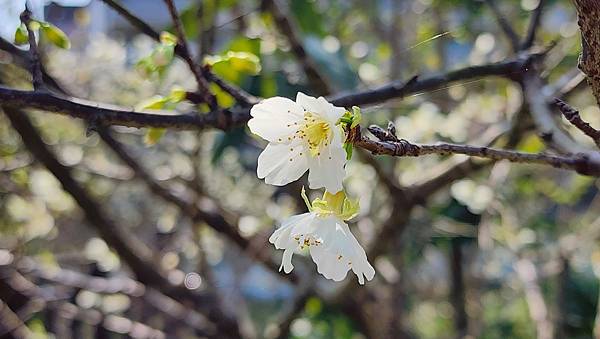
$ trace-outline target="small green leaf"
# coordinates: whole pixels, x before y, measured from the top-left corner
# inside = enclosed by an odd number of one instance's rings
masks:
[[[149,57],[147,57],[140,59],[136,64],[136,70],[142,77],[147,78],[151,77],[154,72],[156,72],[157,67],[156,66]]]
[[[359,107],[355,106],[352,107],[353,114],[352,118],[352,122],[350,126],[351,129],[355,127],[360,123],[362,119],[361,110]]]
[[[160,40],[161,44],[166,45],[174,46],[176,45],[178,40],[176,36],[168,32],[164,31],[160,33]]]
[[[174,45],[158,45],[152,53],[151,59],[154,64],[158,67],[165,67],[171,64],[173,60],[174,56]]]
[[[343,147],[346,152],[346,159],[349,160],[352,158],[353,152],[353,144],[351,143],[344,143]]]
[[[241,75],[257,75],[261,70],[260,59],[255,54],[247,52],[239,52],[229,51],[223,55],[206,56],[204,60],[204,64],[209,65],[216,74],[230,81],[236,82],[241,79]]]
[[[171,103],[178,103],[186,99],[186,90],[180,87],[176,86],[172,88],[168,98]]]
[[[41,30],[47,39],[51,42],[56,46],[63,49],[69,49],[71,45],[70,41],[67,35],[61,30],[57,27],[49,23],[40,23],[41,27]]]
[[[210,86],[211,91],[213,92],[216,98],[218,106],[223,108],[227,108],[233,106],[235,102],[235,99],[228,93],[224,91],[217,85],[213,83]]]
[[[159,110],[164,108],[167,103],[169,103],[169,98],[167,98],[160,96],[153,96],[153,97],[143,101],[136,105],[135,109],[138,110]]]
[[[162,137],[165,134],[166,130],[165,128],[149,128],[146,133],[144,137],[144,143],[148,146],[152,146],[156,144]]]
[[[26,26],[22,23],[17,29],[15,32],[14,43],[17,45],[23,45],[27,43],[28,43],[28,34]]]

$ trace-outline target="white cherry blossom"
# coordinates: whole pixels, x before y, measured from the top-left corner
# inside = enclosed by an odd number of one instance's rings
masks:
[[[275,97],[264,100],[251,109],[251,118],[248,124],[251,132],[270,142],[258,158],[257,174],[260,179],[264,178],[266,183],[279,186],[285,185],[298,179],[308,170],[309,174],[309,187],[313,189],[324,188],[331,192],[336,193],[342,190],[342,184],[345,174],[346,153],[343,147],[344,139],[344,132],[338,122],[347,110],[334,106],[322,97],[317,98],[311,97],[299,92],[295,102],[289,99],[281,97]]]
[[[356,275],[360,284],[364,284],[364,279],[370,280],[374,278],[375,271],[368,261],[365,251],[351,232],[348,226],[344,221],[353,218],[358,212],[358,201],[353,201],[347,198],[342,190],[334,195],[326,191],[322,199],[315,199],[311,205],[303,191],[302,193],[310,212],[290,217],[284,221],[281,226],[271,236],[269,240],[278,249],[284,249],[283,257],[280,269],[287,273],[291,272],[294,266],[291,261],[294,251],[308,249],[313,261],[316,263],[318,272],[328,279],[341,282],[346,276],[348,271],[352,270]]]

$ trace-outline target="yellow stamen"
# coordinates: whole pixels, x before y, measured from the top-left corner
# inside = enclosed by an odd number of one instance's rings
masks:
[[[333,136],[333,132],[329,123],[318,116],[310,112],[306,112],[304,116],[304,121],[298,132],[300,138],[305,140],[308,145],[309,153],[312,157],[319,156],[323,147],[327,146],[330,142]]]

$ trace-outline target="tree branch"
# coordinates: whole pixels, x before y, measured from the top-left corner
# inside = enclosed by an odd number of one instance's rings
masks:
[[[194,61],[187,43],[186,35],[181,21],[173,0],[163,0],[167,6],[178,37],[178,43],[181,47],[180,55],[188,65],[195,78],[198,85],[198,89],[204,100],[212,109],[217,109],[218,107],[215,96],[210,92],[208,84],[202,73],[201,69]]]
[[[568,121],[593,140],[596,145],[600,148],[600,130],[595,129],[588,123],[582,119],[578,111],[565,102],[555,97],[554,103],[565,117]]]
[[[186,201],[174,195],[170,191],[159,184],[127,151],[123,145],[113,138],[109,130],[103,127],[98,129],[98,133],[103,140],[119,157],[122,161],[134,171],[135,175],[141,179],[150,189],[155,194],[178,207],[182,213],[195,223],[203,221],[216,231],[225,235],[229,239],[268,268],[279,276],[279,266],[270,260],[270,258],[266,258],[253,251],[248,251],[251,247],[251,242],[240,234],[235,226],[228,222],[222,215],[202,209],[197,205]],[[284,276],[294,282],[298,281],[297,275],[292,272]]]
[[[209,70],[208,68],[202,67],[201,70],[206,78],[219,86],[237,100],[240,105],[245,106],[253,104],[258,101],[254,96],[235,86],[224,81]],[[160,41],[160,34],[152,28],[152,27],[118,3],[113,0],[102,0],[106,5],[110,7],[118,13],[133,26],[139,30],[144,34],[150,37],[156,41]],[[183,46],[178,42],[174,52],[183,59],[185,54]]]
[[[206,313],[208,318],[216,324],[223,332],[232,337],[237,337],[237,325],[234,320],[221,312],[210,298],[194,293],[183,286],[171,284],[162,271],[153,263],[152,252],[136,238],[125,232],[125,228],[118,226],[106,217],[101,208],[74,179],[69,168],[61,164],[47,147],[42,140],[24,112],[4,105],[4,112],[21,138],[26,147],[59,181],[66,192],[70,194],[84,212],[88,221],[98,232],[108,245],[112,247],[128,265],[138,279],[147,285],[153,287],[178,300],[194,301],[196,305]]]
[[[140,128],[145,127],[154,127],[181,130],[200,130],[212,127],[226,130],[234,126],[247,122],[250,118],[248,107],[231,110],[230,115],[220,111],[213,111],[204,115],[191,114],[187,115],[169,115],[135,112],[130,109],[116,107],[54,94],[10,89],[0,85],[0,101],[5,105],[36,108],[44,111],[68,115],[104,125],[117,125]],[[532,54],[503,62],[479,66],[468,67],[446,73],[418,79],[413,77],[408,82],[393,82],[376,89],[345,94],[329,99],[335,105],[345,107],[373,104],[425,91],[434,90],[454,82],[493,75],[518,78],[527,69],[530,59],[536,55]]]
[[[501,160],[505,160],[518,163],[526,163],[548,165],[557,168],[573,170],[581,174],[593,176],[600,176],[600,155],[592,154],[579,154],[571,156],[562,156],[539,153],[541,154],[525,153],[516,151],[490,148],[491,147],[480,146],[460,145],[447,143],[429,144],[415,144],[402,139],[390,140],[391,139],[375,141],[366,137],[362,137],[355,141],[354,145],[368,150],[373,154],[378,155],[382,154],[401,157],[416,157],[431,154],[445,155],[452,154],[461,154],[476,157],[484,158],[496,161]]]
[[[298,60],[307,76],[311,89],[319,95],[327,95],[331,93],[331,89],[326,80],[320,72],[313,60],[308,54],[302,43],[302,39],[295,24],[292,20],[282,9],[277,0],[262,0],[262,7],[270,12],[278,28],[287,39],[290,44],[292,52]]]
[[[544,7],[547,1],[545,0],[540,0],[537,7],[534,10],[531,16],[526,36],[522,43],[521,42],[520,50],[525,50],[531,47],[535,40],[536,34],[539,28]]]
[[[495,0],[485,0],[486,4],[489,6],[497,20],[502,30],[505,34],[508,39],[513,50],[515,52],[519,50],[519,40],[520,40],[518,36],[504,15],[496,5]]]
[[[37,42],[34,31],[31,29],[30,25],[32,21],[31,17],[31,13],[28,7],[27,7],[20,17],[21,21],[26,27],[28,35],[30,60],[31,64],[30,67],[32,75],[33,81],[33,86],[35,90],[44,90],[45,86],[43,80],[43,76]]]
[[[233,112],[228,120],[223,113],[218,111],[213,111],[205,115],[190,114],[182,115],[168,115],[152,113],[139,113],[132,110],[54,94],[46,92],[27,91],[12,89],[0,86],[0,103],[6,106],[36,108],[48,112],[63,114],[82,119],[95,123],[107,125],[116,125],[141,128],[148,127],[168,128],[178,130],[199,130],[211,127],[226,129],[233,125],[241,124],[248,120],[249,114],[247,109],[240,112]]]
[[[562,130],[557,127],[553,114],[549,108],[550,98],[542,91],[544,85],[537,72],[532,69],[524,77],[521,83],[523,89],[525,100],[537,129],[544,139],[549,141],[560,151],[564,153],[578,153],[584,150],[581,146],[574,142],[571,137]]]
[[[402,98],[406,96],[427,91],[432,91],[462,80],[468,80],[491,76],[499,76],[511,79],[519,79],[522,74],[526,72],[532,59],[538,54],[527,54],[506,61],[484,65],[472,66],[467,67],[445,73],[423,77],[412,78],[407,81],[395,81],[375,89],[339,95],[332,97],[330,101],[337,106],[349,107],[353,105],[359,106],[373,104],[396,98]]]
[[[24,274],[41,280],[48,281],[63,286],[90,291],[95,293],[108,294],[122,293],[132,298],[141,298],[155,309],[164,314],[168,317],[195,330],[197,335],[206,334],[214,330],[205,317],[194,310],[163,294],[151,288],[148,288],[140,282],[125,277],[111,278],[105,278],[87,275],[74,271],[62,268],[54,268],[51,270],[44,270],[41,266],[31,259],[27,258],[27,263],[17,270]]]

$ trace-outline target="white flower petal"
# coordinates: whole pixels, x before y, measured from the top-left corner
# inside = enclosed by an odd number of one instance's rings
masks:
[[[257,174],[260,179],[264,178],[266,183],[278,186],[282,186],[298,179],[308,168],[308,154],[299,140],[289,144],[277,144],[269,143],[259,157],[258,160]]]
[[[279,269],[281,271],[282,267],[286,274],[290,273],[293,269],[294,266],[291,262],[294,251],[293,249],[285,249],[283,254],[282,261],[281,265]]]
[[[289,99],[281,97],[275,97],[264,100],[253,106],[250,113],[253,118],[248,121],[248,125],[252,133],[256,134],[269,142],[289,142],[288,137],[294,134],[304,116],[304,112],[302,107],[293,101]]]
[[[283,269],[286,274],[292,271],[294,266],[291,262],[295,248],[298,248],[298,243],[295,239],[298,233],[308,229],[308,228],[316,216],[312,213],[303,213],[305,214],[296,215],[289,218],[283,222],[281,227],[274,232],[269,239],[270,243],[274,244],[277,249],[284,249],[282,260],[279,270]]]
[[[317,189],[322,187],[326,188],[329,192],[334,194],[342,190],[342,182],[345,176],[346,153],[341,142],[341,132],[337,126],[334,130],[334,136],[331,144],[327,146],[320,152],[321,154],[313,158],[308,158],[309,176],[309,187],[312,189]]]
[[[306,95],[301,92],[297,92],[296,102],[306,110],[313,113],[317,114],[323,118],[332,125],[335,125],[341,117],[345,112],[345,108],[337,107],[330,103],[323,97],[316,98]]]
[[[307,219],[312,219],[313,215],[310,213],[303,213],[305,214],[295,215],[283,221],[281,226],[270,236],[269,241],[270,243],[274,244],[277,249],[281,249],[290,248],[296,247],[296,243],[293,241],[293,237],[291,233],[296,225],[311,222]]]
[[[340,281],[344,279],[351,268],[355,273],[361,285],[364,284],[364,277],[370,280],[374,277],[375,271],[368,261],[364,251],[345,223],[334,217],[322,218],[321,224],[316,227],[316,233],[322,236],[323,246],[315,246],[310,248],[311,257],[316,264],[318,272],[326,278],[336,281]]]
[[[323,97],[319,97],[317,100],[320,105],[322,111],[321,115],[333,125],[335,125],[344,114],[346,111],[346,109],[342,107],[337,107],[330,103]]]
[[[317,99],[311,96],[309,96],[301,92],[298,92],[296,98],[296,103],[302,107],[305,110],[313,113],[320,114],[322,110],[321,108],[321,104],[317,101]]]

